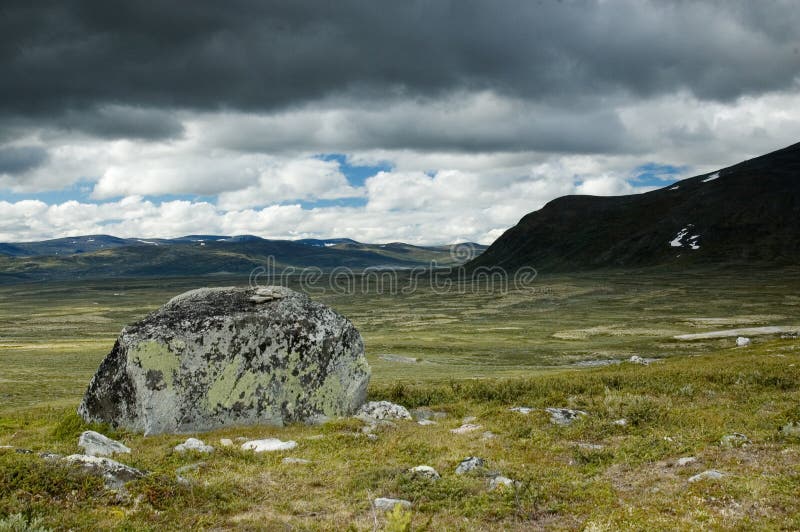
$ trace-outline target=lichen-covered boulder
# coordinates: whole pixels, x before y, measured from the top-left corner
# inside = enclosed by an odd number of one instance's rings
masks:
[[[195,432],[231,425],[265,424],[280,425],[289,422],[307,422],[327,417],[351,415],[364,403],[370,374],[361,337],[351,322],[325,305],[313,301],[307,296],[283,287],[260,288],[206,288],[191,291],[176,297],[141,321],[124,329],[111,352],[104,360],[91,382],[78,411],[85,420],[107,422],[115,426],[149,434]]]

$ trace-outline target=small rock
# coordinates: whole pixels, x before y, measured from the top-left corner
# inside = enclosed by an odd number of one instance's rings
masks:
[[[545,410],[551,415],[550,423],[561,425],[569,425],[576,419],[587,415],[587,413],[583,411],[564,408],[546,408]]]
[[[303,465],[313,463],[309,460],[301,458],[289,457],[284,457],[281,462],[284,464],[299,464]]]
[[[744,347],[748,346],[752,343],[751,342],[750,338],[744,337],[737,337],[736,344],[739,347]]]
[[[234,445],[234,443],[231,439],[225,438],[223,438],[219,440],[220,445],[224,447],[229,447]]]
[[[416,422],[420,425],[425,426],[436,425],[439,424],[435,421],[428,419],[423,419]]]
[[[191,480],[184,477],[183,474],[189,471],[194,471],[198,470],[202,467],[206,466],[205,462],[200,462],[191,464],[180,467],[176,469],[176,481],[181,484],[185,486],[189,486],[192,484]]]
[[[637,355],[632,355],[628,361],[629,363],[643,365],[649,365],[649,361]]]
[[[475,416],[467,416],[462,419],[462,423],[466,424],[471,423],[476,420],[477,420],[477,417]]]
[[[386,419],[411,420],[412,418],[409,412],[405,407],[386,401],[372,401],[361,406],[355,417],[364,420],[382,420]]]
[[[623,426],[623,427],[628,425],[628,423],[627,419],[623,418],[616,420],[612,423],[615,425],[619,426]]]
[[[696,463],[697,462],[697,458],[693,456],[688,456],[690,457],[682,457],[677,460],[676,463],[677,466],[682,467],[692,464]]]
[[[581,442],[577,442],[576,445],[580,448],[586,450],[601,450],[605,447],[603,446],[604,445]]]
[[[411,415],[412,413],[413,418],[419,421],[422,420],[429,420],[442,419],[447,417],[447,414],[445,412],[433,411],[432,409],[425,407],[420,407],[410,411]]]
[[[95,431],[85,431],[80,436],[78,442],[78,446],[84,449],[84,455],[95,456],[110,456],[116,453],[124,453],[129,454],[131,449],[119,442],[109,438]]]
[[[488,440],[496,438],[496,435],[490,431],[485,431],[482,435],[482,439],[484,440]]]
[[[714,470],[708,470],[700,473],[689,478],[687,482],[693,483],[704,480],[717,480],[722,478],[726,475],[720,471]]]
[[[395,506],[399,504],[401,506],[405,508],[411,507],[411,502],[402,499],[386,498],[376,498],[373,503],[376,510],[387,511],[393,510]]]
[[[39,452],[39,457],[48,462],[55,462],[60,460],[63,459],[63,455],[57,454],[58,453],[41,452],[40,454]]]
[[[242,450],[252,450],[257,453],[262,452],[279,451],[290,450],[297,447],[297,443],[291,440],[285,442],[275,438],[270,438],[266,439],[249,441],[241,445]]]
[[[18,454],[32,454],[35,452],[34,451],[27,449],[22,448],[18,448],[14,451]]]
[[[483,426],[469,423],[467,423],[455,429],[451,429],[450,432],[454,434],[464,434],[478,430]]]
[[[181,453],[188,451],[193,451],[201,453],[210,453],[214,451],[214,448],[210,445],[206,445],[203,441],[196,438],[188,438],[185,442],[174,447],[174,451]]]
[[[790,422],[781,428],[781,432],[784,436],[788,436],[796,438],[800,438],[800,423]]]
[[[431,466],[423,465],[422,465],[411,468],[409,471],[412,475],[424,478],[431,480],[438,480],[440,477],[439,473]]]
[[[721,438],[720,443],[722,446],[729,447],[741,447],[751,443],[749,439],[746,435],[739,433],[731,433],[733,434],[726,435]]]
[[[107,488],[112,489],[122,489],[126,483],[144,477],[147,473],[107,458],[84,455],[70,455],[63,459],[67,464],[74,465],[79,467],[89,474],[102,477]]]
[[[485,467],[485,460],[479,457],[467,457],[460,462],[456,468],[455,471],[456,474],[461,475],[466,473],[477,469],[481,469]]]
[[[489,485],[489,489],[494,490],[500,488],[515,488],[519,483],[507,477],[500,475],[491,478]]]
[[[520,414],[527,415],[535,409],[528,407],[513,407],[509,409],[511,410],[509,411],[520,413]]]

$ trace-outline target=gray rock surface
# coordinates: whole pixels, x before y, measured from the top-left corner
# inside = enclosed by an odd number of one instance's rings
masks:
[[[489,489],[494,490],[500,488],[515,488],[519,483],[507,477],[501,475],[497,475],[490,479],[489,484]]]
[[[456,434],[465,434],[476,431],[482,428],[482,425],[480,425],[469,423],[465,423],[459,427],[450,430],[451,433]]]
[[[214,451],[214,447],[210,445],[205,444],[202,440],[195,438],[188,438],[185,442],[177,445],[174,448],[175,451],[181,453],[188,451],[193,451],[201,453],[210,453]]]
[[[89,422],[99,421],[148,434],[198,432],[230,425],[282,424],[352,414],[364,402],[370,374],[361,337],[351,322],[328,307],[284,287],[261,288],[208,288],[191,291],[176,297],[141,321],[125,328],[93,378],[79,408],[79,414]]]
[[[741,447],[747,445],[751,443],[749,439],[746,435],[739,433],[734,433],[723,436],[720,441],[720,444],[725,447]]]
[[[411,507],[411,502],[403,499],[386,498],[380,497],[382,498],[376,498],[373,503],[375,508],[382,511],[389,511],[393,509],[398,504],[405,508]]]
[[[473,471],[482,469],[486,466],[485,460],[479,457],[467,457],[459,463],[455,470],[455,473],[461,475]]]
[[[409,472],[414,476],[431,480],[438,480],[440,477],[439,473],[431,466],[424,465],[420,465],[410,469]]]
[[[63,458],[65,463],[79,467],[85,472],[89,474],[102,477],[104,481],[105,486],[110,489],[122,489],[126,483],[144,477],[146,473],[108,458],[83,455],[71,455]]]
[[[94,431],[85,431],[80,436],[77,445],[83,449],[85,455],[94,456],[110,456],[117,453],[124,454],[129,454],[131,449],[119,442]]]
[[[704,480],[718,480],[724,477],[726,475],[720,471],[714,470],[708,470],[700,473],[689,478],[687,482],[693,483],[698,482]]]
[[[372,401],[361,406],[356,415],[360,419],[367,421],[372,420],[411,420],[412,416],[406,408],[400,405],[392,403],[388,401]]]
[[[551,423],[561,425],[568,425],[577,419],[586,415],[588,415],[584,411],[562,408],[546,408],[545,410],[551,415]]]

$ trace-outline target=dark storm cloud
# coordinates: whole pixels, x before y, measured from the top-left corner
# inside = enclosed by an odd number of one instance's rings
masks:
[[[149,109],[144,109],[114,106],[105,106],[82,112],[69,110],[64,115],[53,121],[54,125],[60,128],[70,130],[77,130],[90,135],[107,139],[117,139],[121,138],[151,140],[155,140],[180,137],[183,133],[184,129],[180,121],[170,113]]]
[[[800,12],[792,2],[624,3],[497,1],[310,2],[217,1],[165,2],[161,1],[111,2],[109,1],[5,2],[0,23],[0,59],[3,65],[3,80],[0,84],[0,106],[4,111],[31,114],[108,104],[208,109],[221,107],[268,110],[337,93],[432,95],[453,90],[490,89],[524,98],[566,98],[620,91],[641,96],[686,88],[701,98],[722,99],[792,86],[797,76],[800,59],[796,29],[800,24]]]
[[[46,150],[42,148],[34,146],[26,146],[24,147],[0,147],[0,175],[4,174],[11,175],[18,175],[42,165],[48,158]]]

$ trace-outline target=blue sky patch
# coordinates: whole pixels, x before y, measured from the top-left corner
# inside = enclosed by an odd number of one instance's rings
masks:
[[[347,178],[351,186],[358,187],[363,186],[367,178],[371,177],[382,171],[388,171],[392,170],[392,166],[386,162],[376,166],[368,166],[354,165],[350,164],[346,155],[337,153],[323,154],[317,157],[325,161],[338,161],[340,170]]]
[[[634,177],[629,180],[634,186],[644,186],[663,187],[671,184],[683,178],[685,173],[689,170],[689,166],[678,166],[651,162],[637,167],[633,171]]]

